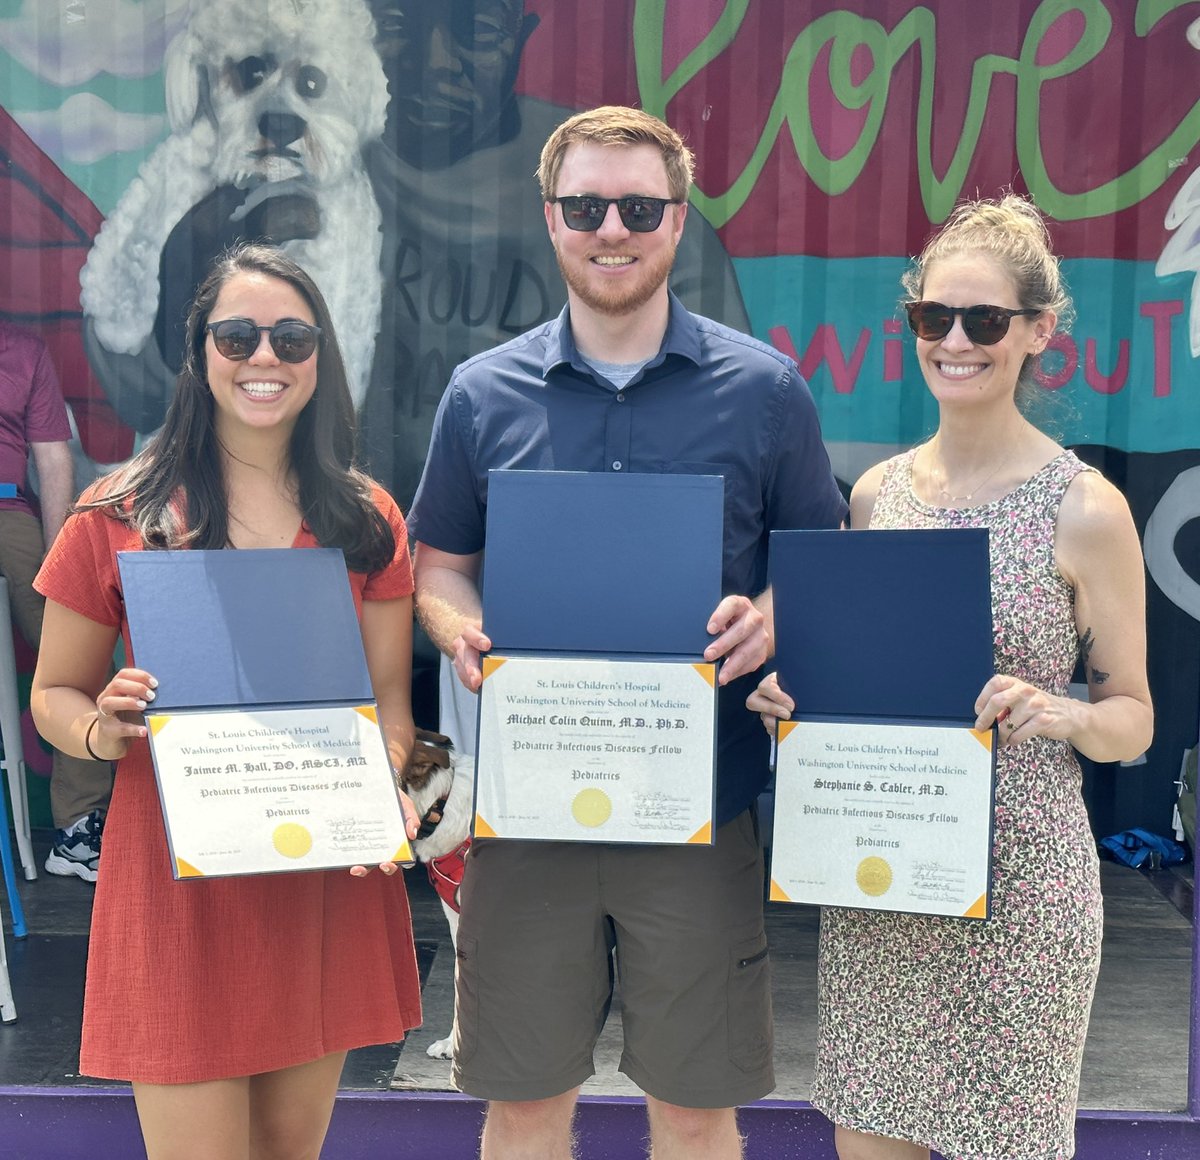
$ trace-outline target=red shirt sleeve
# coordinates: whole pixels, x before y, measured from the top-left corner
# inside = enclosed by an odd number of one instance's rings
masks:
[[[34,582],[35,589],[49,599],[96,622],[113,627],[121,625],[123,614],[123,599],[116,566],[116,551],[134,549],[140,546],[136,533],[99,511],[91,510],[70,515],[47,555]]]
[[[28,442],[68,442],[72,436],[65,404],[57,376],[47,352],[43,346],[35,365],[25,415],[25,436]]]
[[[408,544],[407,528],[398,506],[389,493],[377,484],[373,488],[373,500],[377,508],[385,517],[392,528],[396,543],[396,550],[392,560],[386,567],[367,576],[362,598],[370,600],[384,600],[401,598],[412,594],[415,586]]]

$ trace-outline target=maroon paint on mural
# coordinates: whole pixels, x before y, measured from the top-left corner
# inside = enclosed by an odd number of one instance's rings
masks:
[[[1038,98],[1038,132],[1049,178],[1058,189],[1072,194],[1094,189],[1134,167],[1167,138],[1200,97],[1200,54],[1187,41],[1186,30],[1199,11],[1187,4],[1163,16],[1145,38],[1134,35],[1135,3],[1104,0],[1112,25],[1101,51],[1082,68],[1044,84]],[[720,233],[732,256],[800,254],[828,257],[907,255],[916,252],[932,228],[920,194],[917,165],[917,96],[922,50],[914,45],[895,65],[879,136],[857,181],[844,193],[828,196],[806,175],[785,124],[751,196]],[[698,153],[698,186],[711,197],[729,188],[748,163],[778,90],[786,57],[804,31],[833,7],[823,0],[751,4],[732,44],[685,86],[669,107],[669,118]],[[639,102],[632,47],[634,0],[579,7],[529,0],[527,7],[542,18],[525,51],[519,88],[569,107]],[[961,138],[975,68],[987,53],[1018,60],[1042,0],[1010,0],[1003,4],[965,4],[960,0],[863,0],[847,8],[891,31],[917,6],[931,12],[936,28],[932,157],[934,174],[944,176]],[[1180,158],[1164,184],[1136,205],[1115,214],[1056,225],[1055,241],[1067,256],[1155,260],[1163,247],[1165,209],[1197,162]],[[962,188],[963,195],[992,194],[1007,185],[1026,191],[1015,146],[1018,84],[1012,74],[994,74],[982,127]],[[844,108],[829,91],[826,48],[820,53],[808,94],[815,135],[832,157],[844,155],[867,113]],[[724,6],[717,0],[668,0],[663,35],[664,76],[703,38]],[[1075,9],[1066,12],[1030,50],[1041,68],[1060,62],[1075,47],[1085,23]],[[861,48],[854,55],[855,80],[870,66],[870,53]]]
[[[93,460],[109,463],[127,459],[133,450],[133,432],[120,423],[90,371],[82,346],[79,273],[103,218],[99,211],[22,130],[5,109],[0,107],[0,220],[0,267],[6,274],[0,281],[0,315],[39,333],[48,346],[79,429],[84,449]]]

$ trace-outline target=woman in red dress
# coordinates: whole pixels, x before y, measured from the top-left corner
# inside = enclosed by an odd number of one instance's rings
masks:
[[[337,547],[345,553],[379,714],[394,767],[402,768],[411,748],[410,667],[412,578],[404,522],[392,498],[353,466],[355,416],[325,300],[305,272],[272,247],[248,244],[223,255],[198,291],[187,320],[187,358],[162,430],[134,460],[89,489],[47,557],[36,584],[48,601],[32,701],[37,726],[53,745],[75,755],[119,762],[93,910],[81,1054],[82,1073],[131,1081],[150,1160],[315,1159],[322,1148],[346,1051],[357,1046],[396,1041],[420,1021],[419,990],[407,897],[395,867],[174,881],[141,712],[155,699],[154,674],[128,666],[110,678],[110,665],[119,632],[131,657],[116,557],[118,550]],[[270,602],[273,593],[248,591],[245,600]],[[411,835],[417,824],[406,801]]]

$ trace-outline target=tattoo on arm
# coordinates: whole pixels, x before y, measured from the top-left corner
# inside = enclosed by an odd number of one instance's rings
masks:
[[[1089,665],[1091,653],[1095,644],[1095,640],[1090,627],[1085,630],[1079,644],[1081,657],[1086,673],[1094,684],[1099,685],[1105,683],[1109,678],[1110,674]]]

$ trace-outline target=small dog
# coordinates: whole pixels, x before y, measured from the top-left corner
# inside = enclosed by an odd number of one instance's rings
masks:
[[[418,728],[414,749],[401,779],[401,787],[411,798],[422,820],[418,836],[412,843],[414,855],[426,868],[432,883],[440,898],[449,927],[452,947],[456,945],[459,907],[459,892],[470,842],[470,826],[473,803],[474,757],[453,753],[449,737]],[[426,1053],[433,1058],[452,1059],[452,1027],[450,1034],[429,1045]]]

